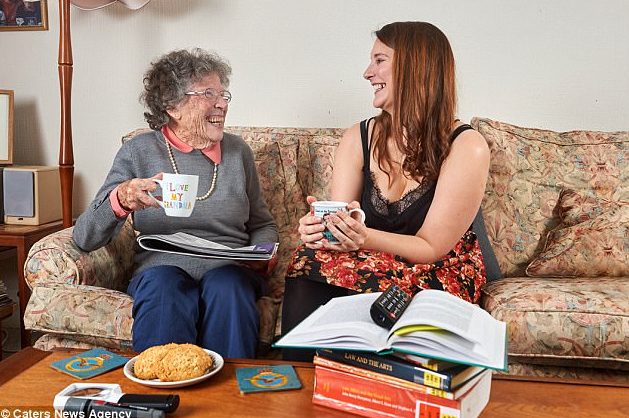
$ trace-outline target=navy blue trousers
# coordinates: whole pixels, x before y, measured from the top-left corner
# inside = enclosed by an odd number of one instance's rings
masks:
[[[261,291],[261,278],[250,270],[236,265],[223,266],[206,272],[200,281],[196,281],[180,268],[166,265],[149,268],[135,275],[128,288],[128,294],[134,298],[133,311],[133,350],[140,352],[152,346],[170,343],[192,343],[211,350],[229,358],[255,358],[259,325],[259,318],[255,302]]]

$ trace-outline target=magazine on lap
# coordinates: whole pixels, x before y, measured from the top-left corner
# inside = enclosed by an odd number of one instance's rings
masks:
[[[233,248],[189,234],[181,232],[173,234],[165,235],[161,234],[147,235],[140,235],[137,239],[138,244],[146,250],[178,254],[189,256],[219,259],[242,260],[271,260],[275,255],[278,248],[278,243],[263,243],[237,248]]]
[[[506,324],[495,319],[479,307],[443,291],[427,289],[416,294],[408,307],[390,331],[374,323],[369,314],[370,307],[380,293],[368,293],[335,298],[319,308],[279,340],[274,346],[281,347],[308,348],[324,348],[376,352],[382,354],[397,352],[500,370],[507,370]],[[431,326],[412,331],[404,334],[405,327],[424,325]],[[402,335],[395,335],[398,330],[402,330]]]

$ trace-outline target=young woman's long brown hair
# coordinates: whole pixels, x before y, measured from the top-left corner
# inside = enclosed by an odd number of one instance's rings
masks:
[[[456,106],[455,68],[454,57],[449,43],[445,35],[434,25],[424,22],[396,22],[384,26],[375,33],[379,40],[394,50],[393,66],[394,100],[392,115],[384,111],[377,117],[372,137],[375,154],[379,166],[388,176],[391,183],[391,156],[387,146],[387,138],[392,138],[405,156],[402,169],[416,180],[423,178],[436,181],[442,164],[450,150],[450,136],[455,118]]]

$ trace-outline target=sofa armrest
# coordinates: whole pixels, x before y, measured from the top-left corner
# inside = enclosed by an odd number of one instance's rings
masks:
[[[72,239],[72,227],[57,232],[45,237],[33,245],[28,254],[24,268],[24,275],[27,285],[32,289],[35,285],[56,283],[63,284],[88,285],[122,291],[126,291],[132,273],[135,235],[130,218],[123,226],[117,236],[107,245],[99,249],[89,252],[82,251]]]

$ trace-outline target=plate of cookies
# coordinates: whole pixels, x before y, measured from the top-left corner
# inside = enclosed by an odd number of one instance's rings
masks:
[[[210,350],[199,347],[193,344],[178,344],[173,343],[148,348],[139,355],[129,360],[125,365],[123,371],[125,376],[133,381],[150,387],[161,388],[176,388],[195,384],[204,380],[217,373],[224,366],[224,361],[221,355]]]

